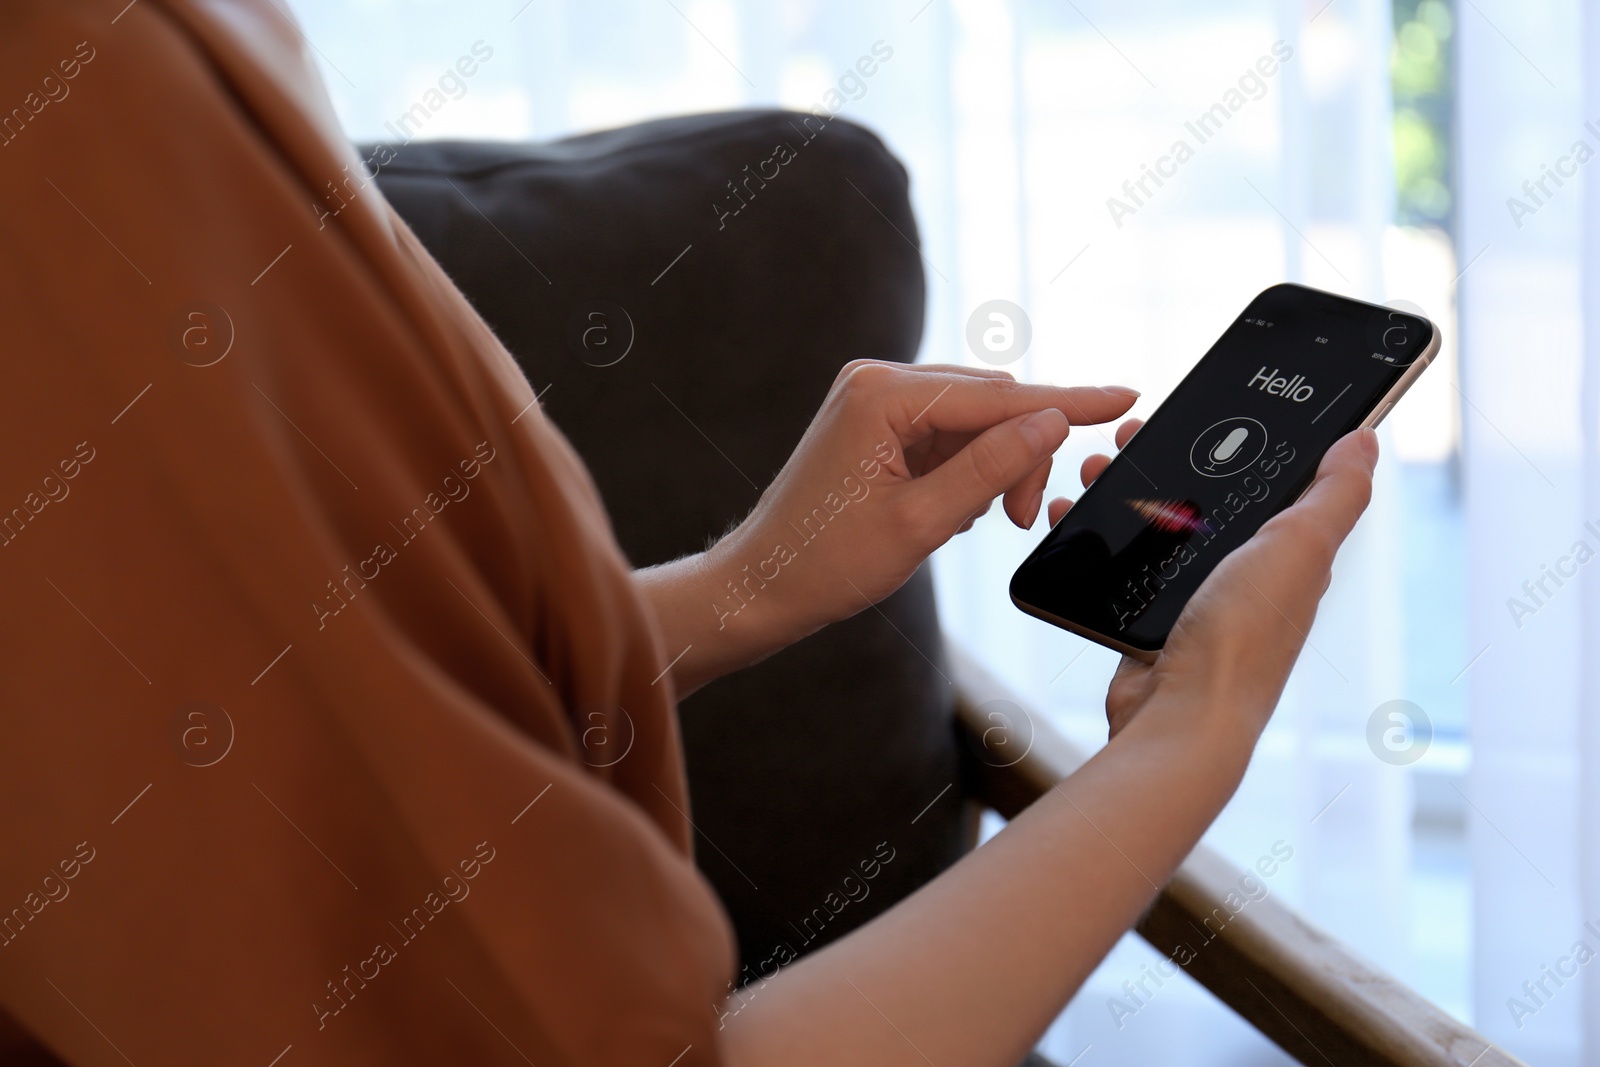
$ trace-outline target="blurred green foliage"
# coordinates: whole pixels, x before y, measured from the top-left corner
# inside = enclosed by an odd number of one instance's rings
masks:
[[[1393,142],[1397,187],[1397,222],[1408,225],[1435,225],[1450,230],[1452,214],[1452,186],[1451,116],[1454,86],[1453,39],[1455,12],[1446,0],[1393,0],[1394,39],[1391,55],[1391,81],[1394,107]]]

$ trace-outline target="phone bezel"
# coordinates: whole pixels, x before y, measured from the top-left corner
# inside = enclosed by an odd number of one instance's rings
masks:
[[[1405,311],[1427,323],[1430,329],[1430,338],[1423,350],[1388,390],[1372,406],[1356,429],[1375,428],[1433,360],[1441,347],[1442,337],[1437,325],[1425,315]],[[1016,607],[1027,614],[1143,662],[1155,662],[1162,649],[1142,649],[1078,623],[1062,618],[1025,602],[1008,589],[1008,595]],[[1247,308],[1272,289],[1288,287],[1303,290],[1325,297],[1331,297],[1377,310],[1400,310],[1294,283],[1279,283],[1260,294],[1248,304]],[[1291,507],[1304,496],[1304,490],[1293,500],[1283,505],[1265,521]],[[1200,367],[1198,361],[1187,373],[1193,373]],[[1111,462],[1118,462],[1121,451]],[[1053,525],[1046,540],[1054,530]]]

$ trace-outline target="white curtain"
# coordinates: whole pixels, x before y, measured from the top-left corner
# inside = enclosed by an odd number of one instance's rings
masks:
[[[1585,920],[1600,920],[1600,836],[1595,823],[1599,673],[1592,668],[1600,612],[1592,576],[1572,558],[1577,541],[1600,548],[1588,521],[1600,518],[1595,494],[1596,336],[1584,313],[1596,303],[1594,257],[1600,232],[1583,195],[1594,177],[1550,179],[1549,169],[1576,171],[1575,143],[1600,150],[1600,140],[1585,121],[1600,115],[1593,80],[1599,58],[1593,7],[1556,1],[1531,7],[1489,2],[1461,19],[1462,255],[1479,257],[1460,281],[1463,336],[1462,389],[1470,402],[1464,422],[1472,573],[1471,626],[1473,647],[1488,649],[1470,673],[1474,758],[1471,776],[1475,954],[1474,1001],[1484,1033],[1538,1063],[1600,1063],[1600,968],[1577,965],[1572,949],[1581,941],[1600,951],[1600,937],[1584,929]],[[1545,967],[1580,975],[1549,979]]]
[[[1451,45],[1457,49],[1457,237],[1394,228],[1390,119],[1391,9],[1385,0],[1219,0],[1215,3],[989,0],[293,0],[351,136],[392,140],[404,115],[422,137],[542,138],[680,112],[766,103],[811,109],[879,42],[894,52],[869,80],[847,84],[840,115],[873,126],[911,168],[930,288],[924,360],[976,362],[963,341],[968,314],[993,298],[1017,302],[1032,319],[1032,348],[1012,369],[1037,381],[1126,383],[1144,390],[1146,414],[1257,290],[1287,278],[1372,300],[1413,300],[1448,331],[1445,355],[1389,420],[1375,504],[1345,552],[1307,651],[1241,792],[1208,839],[1241,864],[1279,859],[1262,886],[1517,1054],[1539,1064],[1600,1064],[1600,964],[1556,984],[1546,977],[1600,919],[1600,839],[1593,769],[1600,758],[1600,669],[1588,669],[1600,608],[1583,568],[1517,619],[1508,606],[1585,540],[1600,552],[1596,435],[1600,342],[1584,334],[1582,308],[1600,297],[1600,229],[1582,213],[1589,167],[1514,220],[1506,202],[1583,139],[1600,151],[1600,93],[1583,59],[1600,55],[1600,28],[1574,1],[1457,0]],[[1022,534],[995,515],[939,554],[937,569],[944,623],[1087,745],[1104,739],[1101,703],[1114,656],[1018,614],[1005,599],[1007,577],[1043,530]],[[1150,981],[1161,957],[1129,937],[1102,966],[1045,1041],[1062,1063],[1267,1064],[1283,1056],[1186,979]],[[1397,698],[1419,704],[1435,726],[1425,756],[1405,766],[1380,761],[1368,739],[1369,718]],[[1073,494],[1078,461],[1108,442],[1084,429],[1058,459],[1055,488]],[[1243,102],[1203,143],[1188,126],[1233,89]],[[1127,193],[1181,139],[1193,150],[1161,184]],[[468,54],[482,60],[433,97],[442,77]]]

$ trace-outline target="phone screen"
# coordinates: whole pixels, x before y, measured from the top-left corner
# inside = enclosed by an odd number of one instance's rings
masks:
[[[1429,344],[1434,327],[1424,318],[1285,283],[1266,290],[1252,302],[1015,573],[1011,595],[1020,604],[1140,650],[1159,650],[1188,599],[1219,562],[1304,491],[1328,447],[1359,426]]]

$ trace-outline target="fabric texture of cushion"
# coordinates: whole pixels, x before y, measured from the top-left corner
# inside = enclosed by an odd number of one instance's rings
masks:
[[[438,142],[365,147],[383,191],[521,363],[551,416],[588,464],[631,562],[646,566],[697,551],[745,515],[794,447],[842,365],[858,356],[910,362],[920,343],[926,293],[905,171],[874,135],[848,121],[761,110],[670,119],[545,145]],[[699,862],[734,918],[745,981],[859,926],[951,864],[968,847],[971,816],[961,798],[951,684],[945,675],[931,580],[926,568],[888,599],[694,695],[681,705]]]

